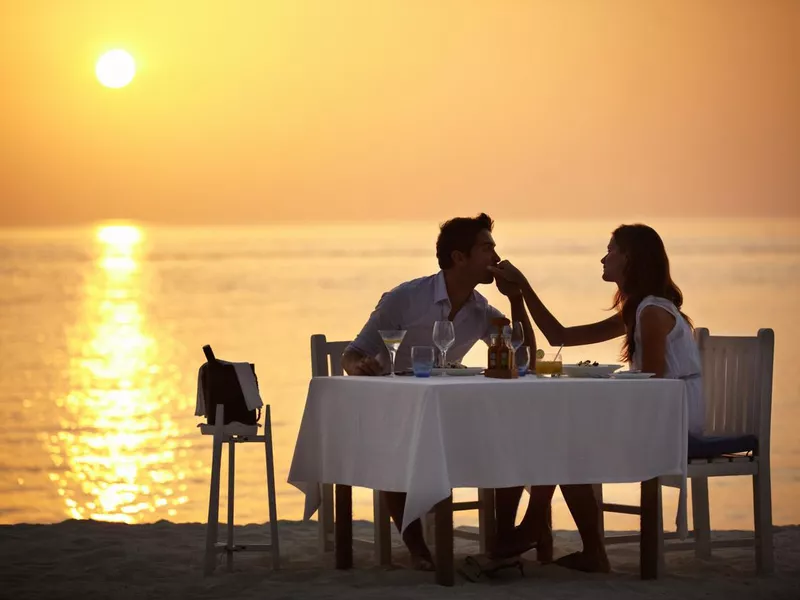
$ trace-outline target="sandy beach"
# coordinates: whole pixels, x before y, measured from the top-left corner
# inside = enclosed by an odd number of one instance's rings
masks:
[[[797,598],[800,587],[800,526],[775,527],[775,575],[758,578],[751,548],[717,550],[710,561],[697,560],[691,551],[667,553],[667,574],[659,581],[641,581],[638,577],[638,549],[636,545],[611,546],[612,575],[588,575],[525,560],[525,575],[506,570],[489,583],[471,583],[459,575],[453,588],[435,586],[432,574],[410,570],[406,554],[395,539],[392,568],[376,567],[369,550],[355,548],[356,568],[346,572],[333,570],[331,560],[321,561],[317,552],[316,522],[280,521],[282,568],[273,572],[265,554],[237,554],[233,572],[227,572],[222,555],[216,572],[208,578],[201,573],[205,526],[199,523],[176,524],[165,521],[140,526],[71,520],[51,525],[13,525],[0,527],[0,559],[3,565],[3,586],[0,597],[15,598],[211,598],[325,598],[346,596],[352,598],[505,598],[530,597],[567,599],[664,597],[677,598]],[[267,525],[237,526],[236,541],[265,542],[269,538]],[[556,540],[557,555],[580,548],[576,531],[557,531]],[[456,539],[456,561],[478,550],[474,543]],[[372,525],[361,520],[353,525],[355,536],[369,537]],[[743,533],[730,531],[715,534],[721,538]]]

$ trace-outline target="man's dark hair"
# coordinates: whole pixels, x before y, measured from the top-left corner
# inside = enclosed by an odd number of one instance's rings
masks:
[[[436,245],[436,254],[440,268],[447,269],[455,266],[452,257],[452,252],[459,251],[468,256],[476,242],[478,234],[484,230],[492,231],[494,222],[487,214],[482,213],[475,218],[459,217],[448,220],[440,226],[440,232]]]

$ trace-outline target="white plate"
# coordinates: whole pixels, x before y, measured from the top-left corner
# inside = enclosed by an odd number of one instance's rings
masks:
[[[464,368],[436,368],[432,369],[431,375],[436,376],[441,375],[445,373],[449,376],[469,376],[480,375],[485,369],[481,367],[468,367]]]
[[[617,364],[602,364],[595,366],[580,366],[576,364],[562,364],[562,370],[563,374],[569,377],[576,378],[604,378],[609,376],[623,365]]]
[[[654,377],[654,373],[635,372],[627,371],[621,371],[613,374],[613,378],[618,379],[648,379]]]

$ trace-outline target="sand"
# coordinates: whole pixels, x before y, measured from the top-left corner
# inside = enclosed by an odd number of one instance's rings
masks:
[[[435,586],[432,574],[409,570],[405,550],[396,542],[393,552],[394,566],[388,569],[376,566],[369,550],[356,548],[354,570],[340,572],[332,568],[332,556],[322,560],[317,551],[316,523],[280,521],[282,569],[272,571],[267,553],[236,554],[233,572],[228,572],[221,555],[214,575],[204,578],[202,568],[205,526],[201,524],[176,524],[164,521],[153,524],[129,525],[71,520],[56,524],[0,526],[0,558],[2,562],[0,598],[83,598],[250,598],[262,600],[281,598],[431,598],[554,598],[559,599],[676,598],[733,599],[740,598],[800,598],[800,526],[775,527],[775,574],[767,577],[756,576],[753,548],[715,550],[711,560],[696,560],[692,551],[667,553],[667,575],[656,581],[638,580],[638,546],[630,545],[608,547],[614,573],[607,575],[588,575],[525,560],[525,576],[507,570],[489,583],[471,583],[458,575],[454,588]],[[236,542],[268,542],[267,525],[237,526]],[[556,535],[556,556],[580,548],[576,532],[559,531]],[[478,551],[474,543],[456,539],[456,564],[466,555]],[[371,524],[362,521],[354,523],[355,536],[369,537]],[[741,536],[743,532],[720,532],[715,537]]]

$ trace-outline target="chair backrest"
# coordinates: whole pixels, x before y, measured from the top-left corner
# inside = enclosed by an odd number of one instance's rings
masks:
[[[316,334],[311,336],[311,357],[312,377],[323,376],[343,376],[344,372],[341,365],[341,358],[350,341],[342,341],[328,342],[324,334]]]
[[[760,329],[756,337],[711,336],[707,328],[699,328],[694,331],[700,353],[703,379],[703,388],[706,408],[705,427],[707,435],[730,435],[753,434],[759,438],[759,455],[768,452],[769,446],[772,393],[774,346],[774,333],[772,329]]]

